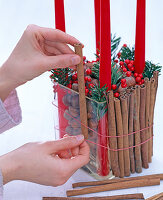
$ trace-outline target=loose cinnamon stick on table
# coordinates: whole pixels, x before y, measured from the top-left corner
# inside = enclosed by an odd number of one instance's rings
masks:
[[[44,197],[43,200],[121,200],[126,199],[124,200],[131,199],[144,199],[144,197],[142,193],[138,193],[136,194],[128,194],[120,195],[112,196],[96,197],[82,197],[76,198],[78,197],[74,198],[76,197]]]
[[[90,186],[101,185],[108,184],[117,183],[121,183],[127,181],[141,180],[146,179],[158,179],[163,180],[163,174],[152,174],[154,175],[139,176],[135,177],[123,178],[117,179],[119,178],[114,179],[99,181],[82,182],[80,182],[72,184],[73,189],[74,188],[79,187]]]
[[[115,115],[114,102],[113,91],[111,91],[113,90],[109,91],[108,96],[109,103],[108,104],[108,118],[109,132],[109,136],[113,136],[111,137],[109,137],[109,145],[110,149],[117,150],[117,138],[115,137],[116,135],[116,126]],[[118,160],[118,153],[119,152],[115,151],[110,150],[111,167],[112,170],[114,175],[117,177],[121,176],[120,175]]]
[[[134,112],[134,94],[132,91],[129,98],[129,135],[130,133],[129,138],[129,146],[132,147],[134,146],[134,135],[132,134],[133,132],[133,128]],[[130,148],[129,151],[130,159],[130,163],[131,173],[135,173],[135,164],[134,153],[133,148]]]
[[[116,123],[117,131],[117,135],[121,137],[118,137],[118,149],[123,149],[123,128],[122,115],[121,111],[120,100],[118,98],[114,98],[115,109],[116,117]],[[118,153],[119,166],[120,172],[120,177],[123,178],[124,176],[124,154],[123,150],[119,150]]]
[[[122,115],[123,129],[123,133],[125,136],[123,138],[123,148],[125,149],[124,152],[124,170],[125,176],[130,176],[130,164],[129,149],[129,145],[128,130],[128,115],[127,102],[127,98],[123,97],[120,98],[121,102],[121,107]]]
[[[160,179],[145,179],[141,180],[127,181],[126,181],[122,183],[115,183],[103,185],[89,187],[87,188],[78,189],[70,190],[67,191],[67,196],[75,196],[84,194],[95,193],[99,192],[115,190],[124,189],[139,187],[150,186],[156,185],[160,185]]]
[[[146,141],[146,130],[142,130],[145,128],[145,123],[146,121],[145,116],[146,100],[146,89],[145,85],[142,85],[140,88],[140,124],[141,134],[140,132],[141,143],[145,143],[141,145],[141,149],[142,161],[142,166],[145,168],[149,168],[148,161],[148,143]]]
[[[153,123],[154,115],[155,99],[156,83],[155,79],[153,78],[151,78],[151,82],[150,93],[150,114],[149,123],[151,127],[149,130],[150,132],[150,137],[154,136],[153,135]],[[153,139],[151,139],[150,142],[150,147],[149,158],[149,162],[153,161],[152,160],[153,150]]]
[[[151,197],[146,199],[146,200],[162,200],[163,199],[163,192],[159,194],[157,194]],[[161,199],[161,198],[162,198],[162,199]]]
[[[86,101],[85,92],[85,88],[84,73],[83,60],[82,45],[80,44],[76,44],[74,45],[75,49],[75,53],[81,57],[81,61],[77,66],[78,85],[79,92],[79,96],[80,112],[80,116],[81,126],[82,132],[86,140],[88,138],[87,117],[87,112]]]
[[[151,126],[149,121],[150,113],[150,83],[151,83],[147,77],[143,80],[145,80],[146,92],[146,107],[145,111],[146,109],[145,116],[146,114],[145,119],[146,119],[145,124],[146,129],[147,127],[146,132],[146,140],[150,138],[150,129],[149,127]],[[150,162],[150,141],[148,141],[148,162]]]
[[[140,142],[141,144],[140,135],[140,124],[139,117],[140,101],[140,88],[138,85],[134,91],[133,90],[134,94],[134,129],[135,135],[134,133],[135,141],[135,165],[136,171],[137,173],[141,173],[142,172],[142,168],[141,153],[141,149]]]

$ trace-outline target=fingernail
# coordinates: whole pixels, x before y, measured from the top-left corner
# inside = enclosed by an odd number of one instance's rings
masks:
[[[84,140],[84,136],[82,135],[77,135],[76,137],[77,141],[81,141]]]
[[[72,59],[72,65],[76,65],[80,63],[81,60],[79,56],[75,55],[77,56],[72,56],[71,61]]]

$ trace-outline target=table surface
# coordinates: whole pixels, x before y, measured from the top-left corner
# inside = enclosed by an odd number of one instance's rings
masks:
[[[23,122],[18,126],[6,132],[0,136],[0,153],[1,155],[10,151],[22,145],[27,142],[34,141],[42,141],[54,139],[55,135],[54,128],[54,121],[57,116],[55,112],[52,103],[53,95],[52,90],[52,86],[46,74],[45,74],[40,77],[29,83],[19,88],[18,87],[18,92],[22,108],[23,114]],[[72,183],[80,181],[88,181],[95,180],[82,170],[80,168],[63,186],[57,187],[52,187],[44,186],[32,183],[20,181],[14,181],[7,184],[4,188],[4,200],[41,200],[43,196],[66,196],[66,190],[71,189],[72,187]],[[163,135],[161,132],[163,126],[161,123],[162,104],[161,99],[161,83],[159,88],[158,93],[157,103],[155,112],[154,141],[154,156],[151,164],[149,165],[149,169],[143,169],[143,173],[138,175],[146,175],[159,173],[163,173],[163,155],[162,157],[163,147],[162,143],[163,139]],[[146,198],[155,194],[163,191],[163,183],[159,186],[155,186],[149,187],[128,189],[115,191],[104,192],[96,194],[84,195],[87,196],[98,196],[115,195],[131,193],[143,193]],[[159,83],[163,82],[163,78],[161,76]],[[37,90],[38,87],[45,89],[42,90]],[[131,176],[136,176],[139,174],[134,174]]]

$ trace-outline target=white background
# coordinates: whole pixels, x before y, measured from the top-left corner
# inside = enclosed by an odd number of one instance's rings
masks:
[[[23,121],[21,125],[5,133],[0,136],[0,153],[1,155],[18,147],[27,142],[54,139],[54,118],[56,118],[56,114],[51,103],[53,99],[52,85],[48,77],[50,73],[45,73],[45,74],[29,83],[18,88],[18,92],[23,113]],[[26,0],[22,1],[18,0],[0,0],[0,66],[5,61],[21,36],[24,30],[28,24],[35,24],[46,27],[54,27],[54,4],[53,0]],[[65,0],[65,4],[67,32],[78,38],[81,42],[85,44],[84,54],[90,59],[94,59],[95,45],[94,22],[94,13],[93,0]],[[41,200],[41,196],[65,196],[65,190],[71,188],[71,183],[77,181],[84,181],[92,179],[89,176],[80,170],[63,186],[56,188],[41,186],[36,184],[19,181],[15,181],[10,183],[5,186],[4,197],[5,200]],[[163,17],[163,0],[147,0],[147,23],[146,46],[146,59],[151,60],[156,63],[163,65],[163,27],[162,23]],[[122,37],[122,44],[125,43],[132,46],[134,44],[135,32],[136,0],[111,0],[112,33],[116,33],[117,35]],[[162,146],[163,136],[162,132],[163,128],[162,121],[163,112],[162,101],[163,95],[161,91],[163,88],[163,79],[161,75],[159,82],[159,86],[157,102],[155,113],[155,120],[154,157],[149,169],[143,171],[143,174],[159,173],[163,172],[163,144]],[[156,186],[152,187],[110,192],[101,193],[96,195],[112,195],[128,193],[144,192],[145,197],[148,197],[152,195],[163,191],[163,182],[160,186]]]

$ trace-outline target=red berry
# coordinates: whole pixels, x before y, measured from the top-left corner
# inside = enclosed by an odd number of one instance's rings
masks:
[[[101,60],[98,58],[97,57],[96,62],[99,62]]]
[[[77,74],[73,74],[75,75],[72,75],[72,78],[73,80],[77,80]]]
[[[133,71],[136,69],[133,67],[131,67],[130,70]]]
[[[140,77],[142,79],[144,77],[142,76],[144,75],[140,74],[137,76]]]
[[[86,59],[86,56],[83,56],[83,61],[87,60]]]
[[[93,88],[94,86],[93,82],[92,84],[91,82],[89,85],[89,88]]]
[[[85,94],[87,95],[89,91],[88,89],[85,89]]]
[[[135,79],[138,75],[138,73],[134,73],[134,74]]]
[[[137,83],[139,84],[137,85],[142,85],[142,81],[141,81]]]
[[[117,54],[118,58],[122,57],[121,56],[121,53],[120,52]]]
[[[129,69],[133,67],[133,65],[132,64],[128,64],[128,67]]]
[[[125,61],[126,64],[129,64],[130,62],[127,58]]]
[[[127,71],[126,74],[127,77],[130,77],[131,76],[131,72],[129,71]]]
[[[127,72],[127,70],[124,66],[123,71],[123,72]]]
[[[88,82],[91,82],[92,80],[89,76],[88,78]]]
[[[124,84],[122,85],[126,84],[126,79],[121,79],[121,84]]]
[[[88,77],[86,75],[85,80],[86,81],[88,81]]]
[[[117,91],[114,95],[114,97],[118,98],[119,97],[119,93]]]
[[[132,60],[131,59],[130,64],[134,65],[134,61]]]
[[[136,77],[136,79],[135,79],[138,84],[141,80],[141,78],[140,77]]]
[[[118,63],[118,60],[116,59],[113,61],[116,63]]]
[[[120,61],[119,65],[120,64],[121,67],[124,63],[123,61]]]
[[[126,49],[127,45],[128,44],[123,44],[123,48],[124,46]]]
[[[68,84],[67,87],[71,89],[72,88],[72,84]]]
[[[125,84],[121,84],[122,89],[123,88],[126,88],[127,86],[126,82]]]
[[[92,74],[92,70],[88,68],[86,71],[87,76],[88,75],[91,75]]]
[[[92,91],[89,91],[89,94],[92,95]]]
[[[112,90],[116,90],[117,89],[117,85],[113,84],[112,86]]]
[[[74,81],[72,82],[74,83],[78,83],[78,81],[76,80]]]
[[[53,78],[53,74],[52,73],[49,77],[52,79]]]
[[[143,85],[145,81],[144,80],[143,78],[141,81]]]

